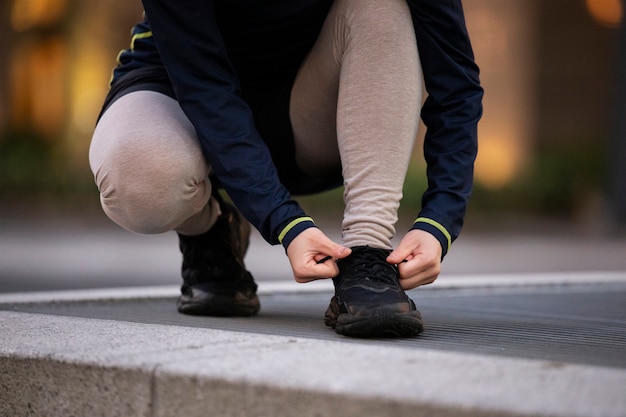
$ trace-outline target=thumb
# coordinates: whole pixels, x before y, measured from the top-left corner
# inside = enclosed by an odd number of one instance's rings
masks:
[[[342,259],[350,255],[352,251],[351,249],[342,245],[338,244],[334,244],[334,246],[332,249],[332,256],[337,259]]]
[[[397,248],[392,251],[386,260],[388,263],[395,264],[399,264],[406,260],[411,254],[411,251],[408,246],[403,246],[401,243]]]
[[[326,256],[318,255],[315,260],[318,264],[322,264],[329,260],[333,259],[337,260],[338,259],[342,259],[350,255],[350,253],[353,251],[349,248],[335,243],[331,243],[333,244],[327,248],[328,249],[323,252],[331,254]]]

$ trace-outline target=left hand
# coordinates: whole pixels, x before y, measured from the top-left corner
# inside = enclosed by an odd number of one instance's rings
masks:
[[[420,230],[415,229],[410,231],[405,235],[396,249],[391,252],[387,259],[387,262],[398,265],[400,277],[400,283],[403,289],[408,290],[434,282],[437,278],[441,270],[441,262],[442,250],[440,242],[430,233]]]

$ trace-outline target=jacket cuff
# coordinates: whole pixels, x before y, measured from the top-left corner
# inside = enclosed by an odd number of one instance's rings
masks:
[[[434,220],[424,217],[420,217],[415,220],[411,230],[416,229],[425,231],[432,234],[437,238],[441,245],[442,249],[442,260],[449,250],[452,242],[452,238],[450,234],[444,226]]]
[[[316,227],[312,218],[310,217],[299,217],[292,220],[283,228],[278,237],[279,242],[281,243],[286,250],[290,243],[303,231],[311,227]]]

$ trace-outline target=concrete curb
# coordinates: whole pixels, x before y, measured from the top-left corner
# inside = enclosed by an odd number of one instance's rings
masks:
[[[626,369],[433,350],[419,347],[410,349],[393,343],[377,344],[369,341],[325,340],[166,325],[0,311],[0,416],[143,416],[147,417],[194,416],[391,416],[468,417],[515,416],[626,417]],[[474,276],[446,276],[419,291],[435,291],[439,289],[548,287],[600,283],[626,283],[626,272],[581,272],[542,274],[501,274]],[[0,304],[176,297],[178,286],[162,286],[30,293],[0,294]],[[259,294],[332,292],[331,281],[319,281],[305,285],[282,281],[259,283]]]
[[[465,288],[497,288],[578,285],[595,284],[626,283],[626,271],[611,271],[605,272],[591,271],[584,272],[527,274],[522,273],[514,274],[444,275],[431,285],[420,287],[418,291],[429,291]],[[162,286],[146,286],[111,288],[46,291],[38,292],[0,293],[0,304],[70,301],[79,301],[113,299],[130,299],[176,297],[180,289],[179,285],[166,285]],[[265,281],[258,283],[258,294],[263,295],[281,293],[300,293],[333,292],[331,280],[323,280],[302,284],[291,281]]]
[[[133,416],[289,416],[546,416],[617,417],[626,415],[626,370],[569,364],[454,353],[420,349],[419,353],[399,347],[311,339],[160,325],[155,325],[10,312],[0,312],[0,399],[0,416],[68,416],[72,415]]]

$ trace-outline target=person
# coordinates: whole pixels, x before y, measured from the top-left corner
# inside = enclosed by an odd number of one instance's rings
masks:
[[[133,28],[130,48],[121,52],[90,146],[89,159],[104,211],[118,225],[138,233],[178,232],[182,257],[182,285],[176,308],[183,314],[219,316],[251,316],[260,309],[255,281],[243,262],[252,224],[269,244],[283,244],[296,281],[303,283],[318,279],[333,279],[335,291],[323,320],[339,334],[355,337],[414,337],[424,329],[420,314],[405,291],[434,281],[440,272],[441,262],[461,228],[471,190],[482,92],[460,0],[247,0],[143,0],[144,19]],[[392,245],[403,186],[421,116],[427,128],[424,145],[428,183],[417,219],[394,249]],[[343,185],[344,203],[341,243],[330,240],[292,196],[311,194]],[[428,94],[422,107],[422,81]]]

